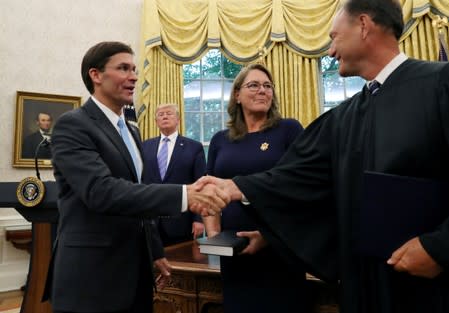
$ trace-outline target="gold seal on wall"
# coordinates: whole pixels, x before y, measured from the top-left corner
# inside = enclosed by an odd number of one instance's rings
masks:
[[[18,185],[16,191],[16,195],[19,202],[24,206],[28,207],[32,207],[36,206],[41,203],[44,197],[45,193],[45,186],[41,180],[35,177],[27,177],[22,180]]]

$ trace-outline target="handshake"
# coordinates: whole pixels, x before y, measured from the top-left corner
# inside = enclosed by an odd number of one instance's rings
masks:
[[[212,216],[221,212],[224,207],[232,200],[242,200],[242,193],[231,179],[222,179],[212,176],[203,176],[194,183],[187,186],[187,197],[189,209],[194,213],[204,216]]]

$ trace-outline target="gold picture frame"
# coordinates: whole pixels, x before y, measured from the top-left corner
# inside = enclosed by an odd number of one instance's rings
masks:
[[[35,156],[37,156],[39,168],[52,168],[50,146],[51,139],[51,131],[56,119],[65,112],[81,106],[82,97],[73,96],[17,91],[15,129],[13,159],[13,167],[19,167],[30,168],[35,166]],[[42,140],[45,138],[49,140]]]

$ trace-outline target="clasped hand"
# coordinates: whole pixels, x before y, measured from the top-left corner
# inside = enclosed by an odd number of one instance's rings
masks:
[[[203,176],[193,184],[187,186],[188,206],[192,212],[205,216],[212,216],[218,213],[232,200],[240,200],[242,196],[241,192],[231,179],[221,179],[211,176]]]
[[[202,216],[212,216],[220,212],[230,201],[230,196],[224,190],[213,184],[204,184],[204,185],[196,183],[187,186],[187,190],[188,206],[191,211]]]

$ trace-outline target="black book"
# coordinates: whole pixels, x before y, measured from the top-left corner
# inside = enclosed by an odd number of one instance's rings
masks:
[[[393,252],[406,242],[416,236],[433,231],[448,217],[449,199],[447,195],[449,191],[449,182],[413,177],[400,176],[375,172],[364,172],[364,184],[360,217],[360,229],[359,244],[360,250],[363,255],[373,256],[385,260],[389,258]]]
[[[223,231],[212,237],[205,237],[197,239],[197,241],[199,244],[200,253],[205,254],[217,255],[224,256],[231,256],[235,255],[244,249],[249,243],[249,239],[246,237],[237,237],[236,231],[226,230],[228,231]]]

